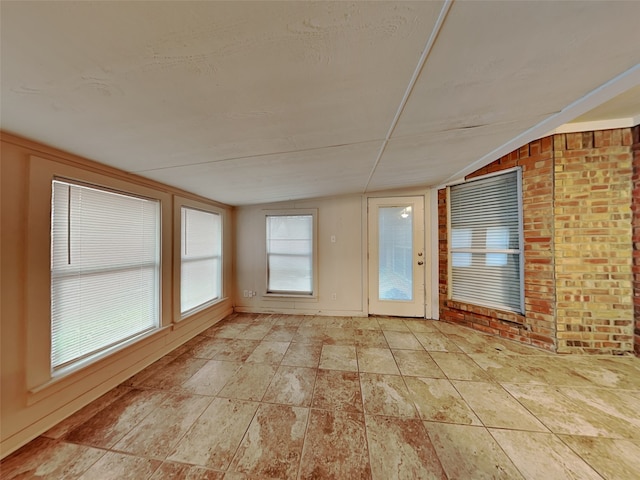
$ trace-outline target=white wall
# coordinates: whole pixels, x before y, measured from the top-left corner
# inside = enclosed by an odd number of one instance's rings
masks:
[[[229,223],[224,240],[226,258],[234,258],[233,269],[227,263],[225,267],[225,301],[181,322],[172,313],[170,293],[167,300],[166,328],[149,338],[95,363],[59,381],[34,389],[27,385],[28,376],[43,368],[32,360],[34,347],[31,336],[48,336],[48,329],[33,328],[34,305],[28,305],[29,284],[35,279],[48,278],[48,262],[31,262],[27,249],[34,237],[48,236],[42,225],[35,230],[31,220],[29,204],[37,201],[46,207],[48,192],[30,192],[30,158],[35,155],[67,166],[72,166],[127,181],[138,181],[170,197],[190,195],[154,182],[150,182],[32,142],[3,134],[0,169],[1,189],[1,321],[0,458],[5,456],[157,359],[224,317],[234,305],[238,311],[273,312],[354,316],[367,316],[366,213],[367,196],[358,195],[245,207],[234,209],[216,204],[227,212]],[[264,209],[317,209],[318,241],[318,286],[316,299],[298,300],[265,297],[265,236]],[[170,255],[165,263],[165,287],[174,294],[177,286],[171,271],[170,253],[173,249],[173,236],[168,228],[163,244],[163,255]],[[429,193],[423,190],[418,192],[388,192],[388,195],[426,195],[426,252],[430,251]],[[244,290],[257,291],[258,296],[250,298],[242,297]],[[426,281],[428,313],[430,306],[430,277]],[[38,303],[40,308],[49,304],[46,298]],[[437,251],[433,257],[437,265]]]
[[[182,320],[172,307],[172,300],[179,289],[172,267],[172,255],[178,225],[172,225],[173,198],[205,202],[222,210],[225,214],[224,257],[233,258],[232,218],[234,209],[149,181],[22,139],[3,133],[0,152],[1,210],[0,343],[0,458],[4,457],[74,412],[231,313],[233,288],[231,261],[224,267],[225,297],[218,303]],[[153,190],[163,202],[162,257],[162,328],[136,342],[65,375],[54,378],[51,373],[48,353],[50,344],[49,301],[50,262],[49,257],[50,179],[42,189],[34,179],[43,175],[43,161],[61,172],[81,171],[83,176],[107,176],[114,181],[127,182]]]
[[[434,239],[437,247],[437,221],[432,221],[434,204],[437,218],[437,196],[434,203],[432,192],[423,190],[383,192],[379,194],[345,196],[240,207],[236,209],[235,281],[236,295],[234,299],[235,310],[243,312],[263,312],[355,316],[368,316],[367,297],[367,197],[420,195],[425,197],[425,293],[427,317],[437,315],[437,283],[430,280],[437,277],[437,249],[430,248]],[[319,282],[316,299],[277,298],[266,296],[265,245],[265,226],[264,215],[266,210],[281,209],[318,209],[318,266]],[[248,298],[242,296],[245,290],[257,292],[257,296]],[[335,236],[335,243],[331,242],[331,236]],[[337,299],[331,298],[334,292]]]
[[[366,315],[363,298],[365,275],[363,249],[363,198],[359,195],[243,207],[237,208],[236,213],[235,311],[359,316]],[[265,296],[266,286],[265,255],[265,211],[275,209],[317,209],[317,222],[318,274],[317,299],[274,298]],[[248,298],[242,296],[245,290],[257,292],[257,296]],[[330,241],[335,235],[335,242]]]

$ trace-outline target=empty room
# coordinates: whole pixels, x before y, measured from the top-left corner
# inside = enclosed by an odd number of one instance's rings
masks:
[[[471,479],[640,479],[640,2],[636,1],[116,1],[4,1],[0,2],[0,292],[0,477],[63,479]]]

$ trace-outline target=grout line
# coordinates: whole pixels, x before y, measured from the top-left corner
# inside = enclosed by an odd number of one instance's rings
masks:
[[[301,470],[302,470],[304,454],[307,443],[307,439],[313,406],[313,402],[315,395],[315,391],[317,380],[318,372],[319,368],[317,366],[315,369],[313,386],[311,393],[311,397],[308,408],[306,407],[308,409],[307,420],[305,427],[303,440],[302,447],[300,451],[300,457],[298,467],[295,478],[300,478]],[[295,367],[298,368],[307,368],[305,367]]]
[[[520,470],[514,461],[507,453],[504,449],[503,447],[494,436],[487,426],[483,427],[500,450],[509,461],[517,472],[521,475],[523,479],[527,478],[524,474],[524,472]]]
[[[239,401],[244,402],[250,402],[257,403],[256,409],[251,419],[248,423],[243,435],[237,445],[229,462],[223,471],[225,472],[238,473],[234,470],[229,470],[243,442],[247,436],[249,429],[254,421],[257,415],[259,409],[261,405],[261,401],[255,401],[235,399],[228,398],[227,400],[237,402]]]
[[[483,428],[490,434],[493,441],[497,443],[500,448],[516,470],[521,471],[512,459],[501,446],[490,430],[520,431],[527,432],[534,434],[543,434],[552,435],[558,439],[581,459],[583,460],[585,464],[595,471],[599,473],[599,471],[568,444],[562,439],[566,436],[575,436],[577,435],[566,433],[560,433],[551,428],[539,417],[531,411],[513,394],[504,386],[513,382],[502,382],[490,374],[479,365],[469,353],[463,352],[459,353],[443,352],[432,352],[423,347],[423,350],[413,350],[397,349],[394,351],[425,351],[434,363],[437,368],[441,370],[438,364],[433,357],[431,353],[445,353],[449,355],[464,355],[477,365],[481,370],[489,375],[489,380],[452,380],[445,374],[445,378],[452,386],[471,411],[475,413],[482,425],[477,425],[478,428]],[[545,432],[531,431],[518,428],[487,426],[483,420],[461,394],[454,382],[473,382],[480,381],[488,383],[504,391],[542,425],[548,430]],[[312,410],[320,410],[334,413],[347,410],[336,408],[313,408],[313,403],[316,393],[317,381],[320,369],[318,364],[314,367],[286,366],[290,368],[314,368],[314,374],[313,384],[311,390],[311,399],[308,406],[300,405],[293,405],[276,402],[264,402],[264,393],[260,400],[247,400],[243,399],[219,396],[219,394],[224,388],[226,384],[222,386],[218,392],[214,395],[200,394],[190,392],[178,391],[172,391],[173,385],[151,387],[146,387],[142,385],[136,387],[127,385],[128,380],[126,380],[119,385],[128,390],[103,406],[90,417],[70,430],[72,431],[89,421],[96,415],[100,414],[103,410],[108,408],[115,403],[120,401],[124,395],[134,390],[138,390],[156,392],[163,395],[164,398],[160,401],[159,406],[161,406],[173,396],[177,396],[183,394],[187,394],[194,397],[203,397],[211,399],[207,405],[193,422],[192,424],[175,443],[174,448],[178,446],[182,441],[194,428],[204,413],[216,399],[223,399],[229,401],[238,402],[255,403],[258,405],[238,445],[227,468],[231,465],[243,441],[247,435],[248,430],[255,419],[258,411],[261,405],[282,405],[294,408],[304,408],[308,410],[308,416],[306,422],[304,437],[300,453],[300,461],[297,470],[298,479],[303,469],[303,459],[305,450],[311,448],[307,442],[308,429],[310,425],[311,415]],[[130,429],[113,442],[111,447],[99,446],[71,441],[66,439],[68,432],[59,439],[41,436],[55,442],[55,441],[97,449],[140,458],[151,458],[157,460],[161,457],[150,456],[147,454],[138,454],[128,451],[115,448],[119,442],[142,424],[153,412],[153,409],[145,415]],[[364,390],[362,387],[362,382],[358,355],[358,351],[369,348],[379,348],[355,345],[355,336],[353,340],[353,345],[343,345],[346,346],[353,346],[356,352],[357,377],[360,390],[360,400],[362,408],[362,416],[364,420],[364,429],[365,441],[369,455],[369,467],[371,467],[372,454],[370,449],[367,425],[366,420],[366,416],[379,417],[385,417],[406,420],[408,417],[385,414],[366,413],[364,407]],[[595,384],[592,386],[556,385],[545,381],[542,386],[555,389],[563,397],[574,403],[579,402],[563,391],[567,389],[576,389],[581,390],[595,388],[607,391],[612,390],[620,391],[619,387],[610,387]],[[426,423],[438,423],[452,425],[462,425],[451,421],[426,420],[421,418],[419,410],[415,401],[413,401],[414,407],[418,415],[415,419],[421,423],[425,429],[430,440],[429,430],[426,426]],[[386,348],[390,351],[402,378],[406,388],[408,389],[406,381],[409,378],[417,378],[421,375],[404,375],[400,369],[393,349],[387,343],[384,334],[385,330],[369,330],[372,332],[381,332],[387,344]],[[276,374],[278,369],[282,366],[282,361],[286,355],[286,351],[278,364],[262,363],[251,363],[254,365],[270,365],[276,367]],[[198,357],[190,356],[188,351],[183,354],[188,357],[189,361],[196,360],[203,360],[210,361],[213,359],[203,359]],[[247,361],[240,361],[224,359],[219,361],[246,365]],[[515,358],[524,358],[528,357],[537,358],[541,357],[538,355],[526,355],[515,354]],[[175,463],[192,466],[201,466],[210,470],[210,467],[179,461]],[[265,391],[265,395],[273,383],[275,375],[270,381]],[[442,335],[455,343],[455,341],[448,337],[451,335],[444,332],[438,332]],[[538,384],[533,385],[526,383],[522,384],[515,382],[518,385],[533,386],[537,388]],[[167,459],[172,453],[168,453],[161,462],[167,461]],[[179,384],[182,385],[195,375],[195,372],[193,375]],[[590,405],[593,409],[601,410],[598,406]],[[86,471],[93,467],[98,460],[89,466]],[[437,458],[445,472],[444,466],[437,455]],[[393,374],[377,374],[375,375],[390,376]],[[416,333],[410,330],[410,333],[415,337]],[[214,470],[224,472],[228,470],[212,469]],[[313,328],[323,329],[323,327],[315,326]],[[287,342],[289,345],[288,350],[293,342]],[[152,373],[153,376],[160,371]],[[221,338],[219,337],[206,337],[209,338]],[[424,332],[428,335],[432,332]],[[631,392],[636,392],[632,388]],[[337,371],[332,369],[329,371]]]
[[[573,448],[571,445],[564,441],[563,436],[575,436],[577,435],[565,434],[558,434],[551,432],[558,440],[568,448],[589,467],[604,479],[608,478],[605,472],[601,472],[598,468],[590,462],[588,458]],[[597,436],[592,438],[598,438]],[[605,436],[600,438],[606,438]],[[630,439],[624,439],[630,441]]]

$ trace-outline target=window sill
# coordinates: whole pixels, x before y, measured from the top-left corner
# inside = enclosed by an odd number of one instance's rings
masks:
[[[179,323],[185,320],[199,316],[199,314],[217,306],[222,303],[229,299],[226,297],[220,297],[198,306],[188,311],[180,316],[174,323]]]
[[[497,308],[473,304],[452,299],[448,299],[445,305],[449,308],[500,320],[523,326],[526,325],[526,316],[522,314],[506,310],[497,309]]]
[[[314,294],[311,295],[307,294],[282,293],[265,293],[261,296],[266,299],[279,299],[292,300],[313,301],[317,301],[318,297]]]
[[[171,327],[174,331],[180,329],[186,326],[194,325],[198,322],[205,321],[218,315],[227,310],[232,308],[229,297],[222,297],[214,302],[206,305],[201,308],[192,311],[188,316],[178,317],[176,312],[176,319],[171,325]]]
[[[28,404],[33,404],[43,399],[58,390],[64,388],[66,382],[75,382],[79,380],[84,376],[91,375],[94,369],[100,369],[105,367],[105,361],[110,360],[115,354],[135,345],[136,347],[142,346],[148,341],[152,341],[160,334],[170,329],[170,326],[164,326],[153,330],[108,349],[100,352],[60,369],[51,375],[49,380],[28,390]],[[79,378],[71,378],[77,375]]]

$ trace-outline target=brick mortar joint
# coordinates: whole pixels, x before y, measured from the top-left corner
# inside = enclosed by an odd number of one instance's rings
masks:
[[[558,336],[560,323],[557,317],[559,311],[558,302],[559,288],[563,288],[559,281],[564,271],[564,264],[559,264],[557,255],[567,250],[560,247],[564,240],[557,234],[568,231],[566,227],[559,229],[562,224],[557,218],[556,209],[563,204],[559,194],[566,186],[565,180],[582,173],[563,169],[567,165],[575,165],[576,159],[582,156],[599,157],[605,171],[598,184],[606,185],[616,162],[621,161],[616,155],[621,155],[620,147],[633,151],[632,160],[633,171],[637,176],[629,186],[640,190],[640,142],[625,145],[610,136],[618,134],[599,134],[598,142],[591,143],[588,137],[568,139],[565,134],[552,135],[548,141],[550,147],[543,152],[538,150],[542,144],[542,139],[532,142],[506,155],[468,176],[470,178],[518,165],[522,167],[523,175],[523,200],[528,200],[528,204],[523,202],[523,215],[530,214],[528,227],[531,231],[531,222],[538,223],[533,217],[539,216],[540,210],[550,213],[550,221],[542,221],[546,236],[550,237],[549,243],[535,242],[533,250],[528,240],[540,238],[540,234],[529,235],[525,234],[525,248],[524,255],[535,259],[541,248],[549,252],[548,263],[534,269],[525,271],[525,289],[527,284],[527,276],[536,275],[545,270],[551,284],[541,299],[550,302],[548,314],[552,318],[551,331],[556,349],[561,345],[560,349],[569,350],[595,348],[597,341],[589,347],[585,346],[576,347],[568,346],[566,340],[560,341]],[[455,309],[455,302],[448,305],[446,295],[448,284],[446,277],[447,271],[441,268],[438,282],[440,287],[439,303],[442,309]],[[640,205],[632,217],[618,220],[625,223],[640,222]],[[543,167],[537,167],[531,158],[548,157],[550,164]],[[633,192],[627,202],[633,204],[640,204],[637,193]],[[455,310],[461,315],[474,313],[472,309],[466,308],[462,310]],[[596,218],[586,221],[584,228],[601,228],[591,224]],[[640,125],[635,127],[635,139],[640,139]],[[634,288],[639,290],[638,280],[634,280]],[[487,317],[503,322],[507,321],[493,316]],[[640,225],[636,224],[632,226],[640,233]],[[633,264],[640,267],[640,261],[634,260]],[[541,205],[530,206],[531,200]],[[640,245],[633,245],[633,249],[640,250]],[[447,228],[446,224],[439,224],[439,228]],[[446,209],[446,199],[442,207]],[[635,347],[640,349],[636,340]],[[519,321],[514,326],[521,326]],[[528,218],[524,218],[526,226]],[[594,132],[591,139],[595,139]]]
[[[548,312],[544,313],[550,317],[551,342],[547,347],[556,352],[558,342],[556,313],[557,307],[555,260],[555,224],[553,220],[553,213],[555,206],[555,173],[556,156],[553,136],[549,136],[547,149],[531,155],[531,143],[527,145],[528,155],[522,157],[523,149],[518,149],[498,159],[490,164],[467,176],[466,179],[516,166],[521,167],[523,177],[523,200],[537,200],[534,204],[522,202],[523,216],[531,215],[527,218],[523,218],[523,222],[534,221],[541,211],[549,214],[552,219],[544,221],[544,228],[550,230],[541,236],[549,238],[548,245],[552,262],[546,266],[551,283],[543,299],[549,303]],[[486,306],[477,309],[467,304],[461,309],[455,307],[464,305],[448,298],[448,269],[441,265],[439,269],[439,304],[444,316],[445,311],[459,314],[483,315],[477,311],[487,310]],[[532,331],[532,327],[538,320],[533,318],[529,320],[525,314],[516,314],[512,312],[505,312],[499,315],[495,313],[486,318],[520,330],[521,334],[528,337]],[[438,191],[438,214],[439,220],[445,219],[447,206],[446,189]],[[538,246],[539,242],[530,242],[531,238],[538,239],[541,234],[525,235],[525,257],[530,256],[537,258],[537,252],[526,249],[526,244]],[[525,290],[530,285],[534,285],[538,274],[525,270],[524,275]],[[542,161],[549,163],[541,168],[531,167],[531,162]],[[440,248],[446,249],[446,243],[440,234]],[[448,226],[439,222],[438,229],[444,229]],[[512,316],[518,320],[505,319],[504,316]],[[544,139],[539,139],[540,149]],[[446,241],[446,232],[442,232]],[[438,255],[443,258],[441,250]]]

